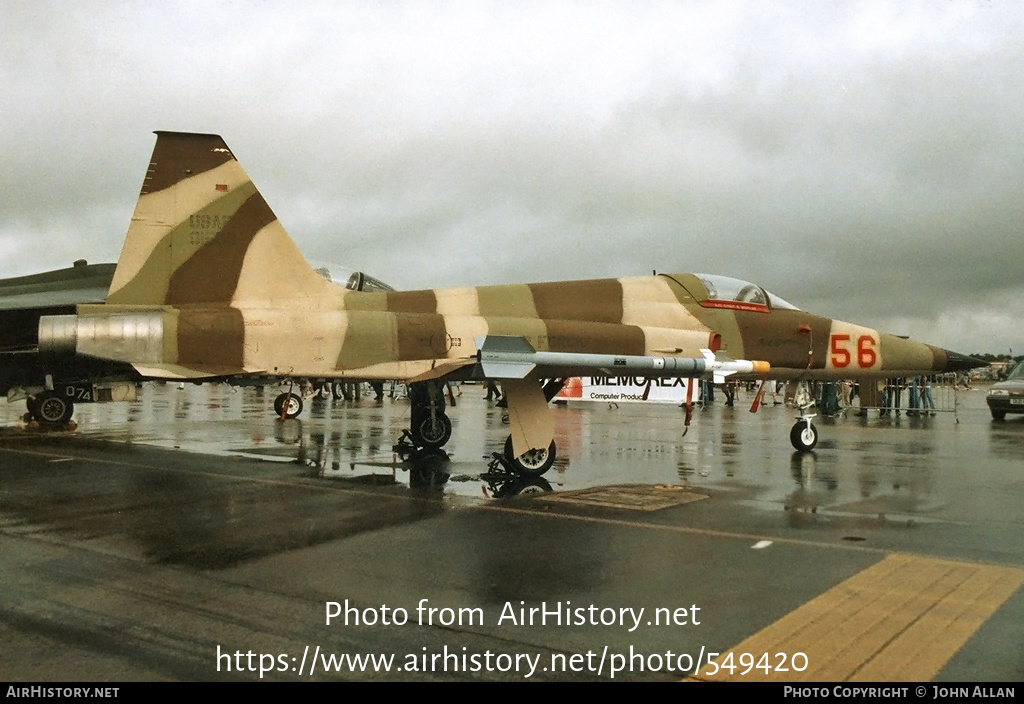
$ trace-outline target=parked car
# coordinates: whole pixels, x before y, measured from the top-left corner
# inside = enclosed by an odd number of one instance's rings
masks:
[[[995,383],[988,393],[987,400],[992,416],[996,420],[1003,420],[1007,413],[1019,413],[1024,414],[1024,361],[1021,361],[1009,374],[1005,380]]]

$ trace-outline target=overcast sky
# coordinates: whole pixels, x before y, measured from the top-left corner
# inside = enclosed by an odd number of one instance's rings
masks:
[[[367,271],[402,289],[650,274],[651,270],[709,272],[750,279],[806,310],[872,326],[964,352],[1024,352],[1024,4],[1009,1],[751,2],[300,2],[54,2],[0,1],[0,150],[0,278],[67,266],[73,260],[116,261],[154,143],[154,129],[221,133],[306,257]]]

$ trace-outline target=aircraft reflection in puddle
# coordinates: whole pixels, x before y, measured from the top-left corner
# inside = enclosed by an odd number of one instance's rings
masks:
[[[439,448],[417,448],[401,441],[393,447],[394,457],[391,462],[380,460],[376,461],[354,457],[345,462],[341,460],[342,449],[340,433],[333,433],[329,438],[323,433],[309,434],[309,444],[301,442],[303,436],[300,423],[292,432],[279,434],[277,439],[284,444],[301,444],[296,461],[316,467],[318,478],[351,481],[376,485],[398,483],[395,470],[409,471],[409,488],[421,492],[442,491],[449,481],[484,481],[483,496],[498,498],[552,492],[552,485],[542,477],[522,476],[501,453],[493,453],[486,472],[476,475],[451,475],[451,456]],[[371,469],[371,474],[353,474],[359,466]],[[391,469],[390,475],[374,472],[373,469]]]

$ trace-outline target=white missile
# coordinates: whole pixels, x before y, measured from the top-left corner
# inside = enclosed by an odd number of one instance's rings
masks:
[[[702,358],[548,352],[538,351],[523,337],[489,335],[485,338],[477,338],[477,359],[484,377],[495,379],[523,379],[536,368],[559,370],[559,374],[578,374],[597,371],[611,376],[626,371],[642,372],[646,377],[661,377],[714,378],[715,383],[720,383],[729,375],[736,373],[766,375],[770,369],[768,362],[745,360],[720,360],[708,349],[701,350]]]

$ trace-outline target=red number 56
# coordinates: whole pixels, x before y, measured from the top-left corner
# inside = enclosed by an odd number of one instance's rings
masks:
[[[853,360],[853,353],[849,347],[850,335],[846,334],[833,334],[830,338],[830,350],[832,367],[839,369],[847,368]],[[863,334],[858,337],[856,344],[856,360],[857,366],[863,369],[873,368],[877,364],[878,358],[876,350],[877,342],[873,336],[868,334]]]

